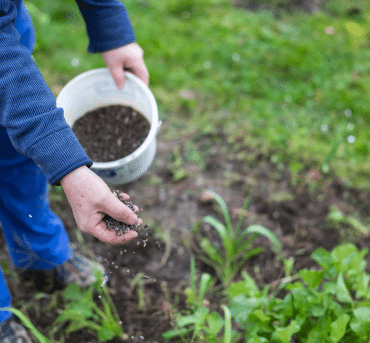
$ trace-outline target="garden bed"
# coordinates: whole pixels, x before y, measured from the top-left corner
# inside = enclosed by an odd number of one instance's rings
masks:
[[[327,218],[333,204],[347,216],[355,213],[364,218],[369,216],[370,193],[347,188],[339,182],[321,174],[318,168],[308,168],[296,186],[292,186],[289,172],[284,168],[271,163],[268,157],[254,151],[247,152],[251,158],[237,159],[238,154],[237,143],[229,144],[227,138],[221,132],[201,136],[196,147],[200,150],[210,142],[213,147],[204,158],[204,170],[199,163],[184,161],[181,167],[187,171],[187,176],[175,181],[173,172],[168,166],[175,142],[162,140],[159,136],[157,156],[151,169],[137,181],[117,188],[129,194],[133,202],[143,209],[140,215],[152,231],[143,230],[136,239],[124,246],[111,246],[83,233],[83,243],[76,233],[76,225],[68,204],[62,195],[52,197],[52,208],[63,219],[75,250],[87,255],[94,256],[106,266],[110,276],[109,290],[121,320],[127,342],[163,342],[162,333],[170,329],[174,319],[174,309],[170,306],[176,306],[177,310],[186,310],[184,288],[189,285],[190,271],[190,253],[188,248],[191,241],[190,230],[198,220],[209,214],[217,216],[212,201],[204,196],[204,190],[211,189],[220,194],[227,204],[234,222],[246,197],[252,193],[251,202],[245,214],[243,227],[254,224],[261,224],[276,234],[282,244],[281,256],[286,258],[295,257],[294,270],[316,266],[310,255],[318,246],[330,250],[344,240],[354,241],[360,249],[369,245],[370,240],[344,224],[338,223],[331,225]],[[8,275],[7,281],[14,300],[13,305],[22,308],[39,330],[46,335],[62,305],[60,298],[49,311],[43,312],[50,303],[50,298],[35,300],[36,290],[25,286],[15,277]],[[270,243],[261,236],[254,243],[264,248],[263,252],[249,260],[243,268],[250,273],[260,287],[281,279],[284,275],[284,267],[270,248]],[[96,338],[86,330],[65,336],[66,343],[97,342]],[[220,310],[221,297],[216,293],[206,296],[212,310]],[[212,229],[203,225],[200,231],[217,246],[220,242]],[[196,257],[197,272],[207,272],[215,276],[214,271]],[[145,276],[140,284],[132,284],[138,272]],[[5,247],[2,242],[0,248],[1,258],[6,260]],[[183,156],[184,144],[179,142],[180,152]],[[122,341],[114,338],[111,342]],[[144,293],[139,294],[140,286]],[[235,280],[241,279],[239,274]]]

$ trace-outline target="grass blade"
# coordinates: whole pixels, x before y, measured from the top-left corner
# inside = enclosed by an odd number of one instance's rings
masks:
[[[235,230],[235,236],[238,236],[238,234],[240,230],[241,226],[243,222],[243,213],[248,207],[250,203],[252,198],[252,194],[249,194],[246,199],[243,205],[241,210],[242,210],[238,218],[237,224]]]
[[[223,224],[218,220],[215,218],[211,216],[207,216],[203,218],[204,221],[212,226],[217,231],[221,238],[227,254],[229,256],[233,255],[233,251],[232,240],[233,235],[232,231],[228,233],[227,229],[224,224]]]
[[[268,229],[260,225],[252,225],[245,229],[243,233],[243,235],[251,233],[257,233],[262,235],[269,239],[272,243],[273,244],[271,249],[276,253],[280,252],[282,248],[282,246],[280,242],[274,233],[273,233]]]
[[[25,327],[29,329],[32,333],[39,341],[41,343],[52,343],[42,334],[41,334],[31,322],[20,310],[12,308],[2,307],[4,308],[0,308],[0,311],[9,311],[13,313],[18,317],[19,317]]]
[[[231,343],[232,324],[231,323],[231,315],[230,311],[226,305],[221,305],[222,309],[223,307],[225,318],[225,324],[224,341],[222,342],[227,343]]]
[[[195,256],[193,255],[191,255],[190,266],[190,279],[191,289],[193,293],[194,297],[196,293],[196,277],[195,260]]]
[[[220,208],[225,220],[226,226],[229,231],[232,230],[231,220],[230,217],[226,204],[220,195],[210,190],[208,190],[207,193],[214,198],[214,199],[218,204]]]
[[[183,328],[181,329],[177,329],[168,331],[162,334],[162,337],[165,339],[170,339],[179,336],[183,336],[193,331],[193,328]]]
[[[222,265],[224,260],[223,259],[223,258],[219,253],[218,251],[214,246],[207,238],[203,238],[200,243],[200,246],[204,252],[205,253],[209,256],[209,258],[213,261],[218,265]],[[213,262],[212,265],[214,264]]]
[[[228,233],[226,228],[225,225],[215,218],[211,216],[207,216],[203,218],[203,221],[209,224],[216,229],[223,241],[228,239]]]
[[[205,294],[209,288],[212,281],[212,277],[210,274],[206,273],[203,273],[201,277],[199,288],[198,300],[198,304],[199,306],[202,302],[205,295]]]

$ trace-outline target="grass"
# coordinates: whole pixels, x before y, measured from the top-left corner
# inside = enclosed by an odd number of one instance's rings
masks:
[[[280,19],[267,11],[254,13],[235,8],[227,0],[207,0],[200,2],[187,0],[138,2],[133,0],[126,0],[125,4],[129,12],[140,45],[144,48],[146,61],[151,77],[151,88],[157,100],[162,118],[171,124],[171,134],[179,135],[183,132],[202,132],[221,126],[228,135],[241,134],[245,145],[261,150],[268,156],[275,155],[294,172],[300,173],[308,165],[320,165],[324,171],[342,179],[349,186],[369,188],[367,177],[370,167],[367,157],[370,151],[369,81],[369,21],[370,5],[363,1],[356,3],[360,13],[351,14],[351,1],[329,1],[323,11],[312,15],[298,12],[293,15],[281,13]],[[38,41],[34,55],[47,83],[56,94],[68,80],[86,70],[105,66],[100,54],[90,54],[85,51],[88,43],[83,22],[74,1],[68,0],[51,3],[45,0],[39,0],[36,4],[28,2],[38,35]],[[176,129],[178,121],[184,124],[181,130]],[[166,26],[157,18],[165,18]]]

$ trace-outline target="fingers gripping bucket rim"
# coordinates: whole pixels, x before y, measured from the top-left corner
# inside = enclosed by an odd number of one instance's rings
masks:
[[[128,183],[137,179],[141,176],[148,170],[154,159],[156,151],[156,137],[161,123],[158,119],[158,109],[154,96],[148,87],[137,77],[129,72],[125,72],[126,80],[125,85],[121,91],[117,88],[107,68],[99,68],[82,73],[73,79],[62,89],[57,98],[57,107],[63,108],[66,121],[70,127],[81,117],[86,113],[100,107],[119,104],[132,107],[137,111],[143,114],[148,120],[151,126],[148,134],[146,138],[139,148],[129,155],[121,159],[109,162],[93,162],[91,169],[105,181],[108,185],[118,185]]]

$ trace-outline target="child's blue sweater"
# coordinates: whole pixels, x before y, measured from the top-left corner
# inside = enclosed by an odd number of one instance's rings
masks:
[[[92,162],[83,149],[71,129],[65,121],[62,108],[56,108],[56,99],[46,84],[31,56],[35,41],[35,36],[30,16],[24,6],[22,0],[0,0],[0,126],[5,127],[12,143],[17,151],[28,156],[42,168],[50,184],[55,184],[68,173],[83,165],[91,166]],[[88,51],[93,53],[107,51],[133,42],[135,38],[125,7],[117,0],[75,0],[85,21],[89,42]]]

